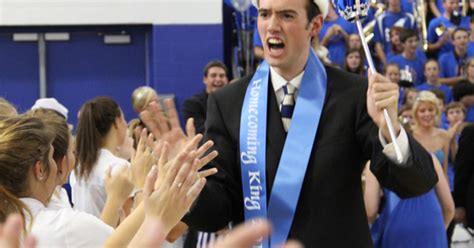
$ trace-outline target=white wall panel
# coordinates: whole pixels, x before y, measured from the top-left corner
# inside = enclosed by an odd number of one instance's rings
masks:
[[[222,0],[0,0],[0,25],[77,25],[100,24],[215,24],[222,23]]]

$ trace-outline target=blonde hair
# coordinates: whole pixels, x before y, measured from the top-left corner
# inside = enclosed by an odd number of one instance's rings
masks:
[[[424,103],[432,104],[435,108],[436,114],[435,125],[439,128],[441,116],[440,101],[436,96],[435,94],[429,91],[422,91],[420,92],[419,92],[414,104],[412,108],[412,110],[415,126],[419,126],[419,124],[418,119],[416,114],[421,104]]]
[[[8,101],[2,97],[0,97],[0,120],[7,119],[5,118],[16,116],[18,115],[16,108]]]
[[[152,88],[147,86],[143,86],[139,87],[133,91],[131,101],[132,99],[132,105],[134,109],[137,113],[141,112],[145,107],[147,105],[152,101],[154,100],[158,100],[158,95],[156,91]]]

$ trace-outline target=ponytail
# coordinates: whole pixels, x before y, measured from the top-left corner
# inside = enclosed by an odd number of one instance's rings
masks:
[[[115,122],[116,118],[121,117],[121,111],[117,103],[112,99],[108,97],[96,97],[83,105],[80,111],[76,140],[76,153],[78,166],[76,166],[75,172],[78,177],[88,179],[98,158],[99,151],[107,134]]]

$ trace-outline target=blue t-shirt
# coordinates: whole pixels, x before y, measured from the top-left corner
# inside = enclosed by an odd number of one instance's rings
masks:
[[[467,111],[465,120],[469,122],[474,122],[474,106],[472,106],[468,108]]]
[[[423,49],[418,47],[416,51],[416,58],[419,58],[426,61],[427,59],[426,53],[425,53]],[[392,53],[392,51],[389,51],[387,54],[387,61],[389,61],[395,56],[397,56]]]
[[[374,31],[374,41],[380,43],[384,46],[384,51],[386,55],[390,50],[390,29],[394,26],[399,26],[406,29],[411,29],[416,28],[414,16],[412,14],[408,13],[401,12],[397,13],[389,12],[385,12],[376,18],[376,25]]]
[[[435,89],[441,90],[444,93],[445,97],[445,102],[443,103],[447,104],[453,101],[453,95],[452,91],[449,86],[443,85],[437,86],[431,85],[427,83],[424,83],[415,87],[418,91],[429,91]]]
[[[468,48],[467,53],[464,57],[460,58],[456,58],[454,50],[453,51],[442,54],[439,58],[440,70],[440,76],[444,78],[449,78],[453,77],[460,76],[460,71],[462,68],[466,63],[468,58],[474,55],[474,51],[472,49],[470,52]]]
[[[412,0],[400,0],[400,4],[401,6],[402,12],[413,14],[413,6],[414,8]]]
[[[446,27],[448,29],[457,27],[456,25],[450,22],[451,21],[446,18],[447,17],[441,16],[431,20],[428,27],[428,31],[427,38],[428,42],[432,44],[437,42],[439,40],[439,36],[436,33],[436,28],[442,26]],[[448,40],[441,48],[439,52],[439,56],[454,49],[452,44]],[[461,18],[461,22],[459,26],[468,30],[469,30],[469,17],[462,16],[464,17]]]
[[[331,37],[327,45],[326,46],[329,51],[329,55],[332,62],[342,67],[344,63],[345,54],[346,50],[346,41],[342,35],[340,35]],[[324,23],[319,36],[321,41],[323,39],[329,29],[334,25],[339,25],[347,34],[351,34],[356,32],[357,30],[355,25],[346,21],[345,19],[339,16],[336,20],[332,21],[324,21]]]
[[[391,58],[388,62],[398,64],[400,68],[400,72],[403,78],[411,77],[406,75],[411,75],[413,86],[421,85],[424,81],[424,65],[426,61],[426,59],[420,58],[416,58],[412,60],[408,59],[407,59],[402,55],[396,55]]]

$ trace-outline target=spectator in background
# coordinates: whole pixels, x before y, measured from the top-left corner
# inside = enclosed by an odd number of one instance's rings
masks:
[[[362,54],[360,49],[351,49],[346,51],[346,52],[343,69],[349,72],[357,74],[363,76],[367,76],[362,59]]]
[[[142,86],[137,88],[133,91],[131,101],[132,99],[132,106],[136,113],[139,113],[143,111],[149,103],[153,102],[157,102],[159,100],[157,92],[152,88],[148,86]]]
[[[374,31],[375,51],[377,55],[383,64],[383,65],[387,65],[387,55],[390,50],[390,29],[395,26],[402,27],[406,29],[414,29],[416,26],[414,17],[412,14],[403,12],[401,9],[400,0],[388,0],[388,7],[386,11],[382,14],[376,18],[376,26]]]
[[[320,44],[325,47],[329,49],[330,54],[329,58],[333,63],[342,68],[344,64],[344,61],[347,44],[349,40],[349,35],[356,32],[356,28],[354,24],[348,22],[343,18],[337,14],[332,5],[333,4],[329,4],[329,11],[327,16],[324,21],[323,26],[319,34]]]
[[[395,26],[390,29],[390,49],[387,55],[387,59],[388,61],[396,55],[402,54],[403,52],[403,45],[400,40],[400,34],[404,29],[400,27]],[[424,51],[419,47],[417,47],[416,52],[416,57],[426,61],[427,57]]]
[[[407,88],[405,92],[404,96],[402,99],[402,103],[400,104],[404,105],[413,106],[414,103],[418,95],[418,91],[414,88]]]
[[[469,40],[469,33],[466,29],[462,28],[456,28],[452,34],[452,43],[454,47],[454,50],[445,53],[439,57],[439,61],[441,72],[441,83],[452,86],[464,78],[464,74],[463,69],[465,68],[466,60],[470,57],[474,55],[474,51],[468,51],[467,47]]]
[[[204,133],[207,109],[207,102],[209,94],[227,85],[228,83],[228,71],[226,65],[219,61],[211,61],[205,66],[204,71],[203,83],[206,85],[206,89],[199,93],[185,100],[183,107],[183,114],[185,121],[193,117],[196,133]],[[186,247],[206,247],[208,243],[213,241],[217,237],[215,233],[201,232],[189,229],[184,245]]]
[[[426,80],[426,82],[422,84],[417,86],[416,89],[419,91],[425,91],[423,90],[429,91],[433,89],[438,89],[444,92],[444,103],[447,104],[451,102],[453,100],[452,91],[448,86],[441,84],[439,76],[440,72],[439,66],[437,61],[432,59],[429,59],[425,64],[424,69],[424,73]]]
[[[228,70],[226,66],[222,62],[218,61],[211,61],[206,65],[204,69],[204,73],[203,82],[206,88],[201,92],[185,100],[183,107],[183,115],[185,120],[192,118],[194,119],[194,123],[197,133],[204,133],[204,125],[206,118],[207,107],[207,103],[208,95],[212,92],[223,87],[228,84]]]
[[[453,96],[455,101],[462,102],[466,108],[466,121],[474,122],[474,57],[467,59],[465,68],[466,78],[453,87]]]
[[[438,51],[438,56],[453,50],[453,45],[449,42],[450,34],[455,28],[460,27],[467,29],[469,28],[469,18],[462,16],[457,16],[453,13],[459,9],[459,0],[443,0],[443,5],[445,9],[444,14],[437,17],[431,20],[428,27],[428,49],[431,51]]]
[[[411,29],[404,29],[400,34],[400,41],[403,46],[403,50],[402,54],[397,55],[393,57],[389,60],[389,63],[395,63],[399,65],[401,74],[401,79],[411,83],[412,86],[416,86],[423,83],[423,69],[426,59],[416,57],[416,51],[418,47],[419,41],[417,33]]]

